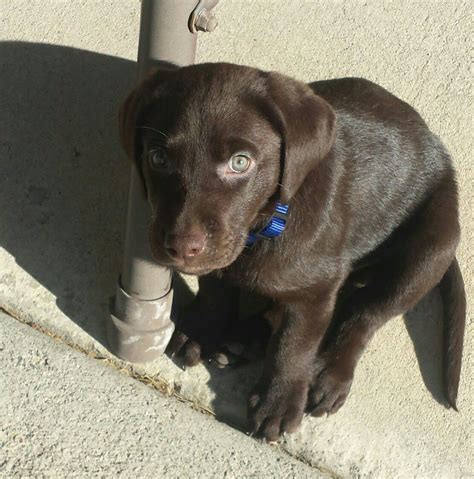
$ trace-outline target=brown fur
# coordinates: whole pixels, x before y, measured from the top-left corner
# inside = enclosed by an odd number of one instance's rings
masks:
[[[392,317],[407,311],[441,281],[446,320],[445,382],[448,401],[455,409],[460,370],[465,309],[462,279],[455,257],[459,236],[457,190],[451,161],[447,151],[414,109],[382,88],[366,80],[350,78],[304,84],[282,75],[229,64],[206,64],[155,73],[132,93],[121,112],[121,136],[125,149],[141,171],[155,219],[150,231],[150,240],[157,262],[200,277],[202,287],[193,305],[181,323],[171,345],[171,351],[184,351],[187,364],[193,365],[230,335],[227,323],[235,320],[237,289],[254,290],[270,299],[275,307],[267,313],[274,328],[267,350],[264,373],[248,403],[252,428],[270,441],[297,428],[306,410],[317,416],[338,411],[349,393],[357,362],[375,331]],[[287,230],[277,239],[257,242],[251,249],[245,247],[248,231],[266,223],[278,199],[291,205]],[[227,163],[232,154],[244,150],[253,157],[252,170],[242,175],[229,174]],[[168,159],[158,172],[149,159],[158,151]]]

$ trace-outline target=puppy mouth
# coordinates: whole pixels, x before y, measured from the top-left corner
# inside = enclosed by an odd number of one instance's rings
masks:
[[[198,257],[187,259],[189,260],[172,258],[165,252],[165,248],[155,241],[151,240],[151,249],[153,257],[158,264],[165,266],[184,274],[199,276],[205,275],[217,270],[223,269],[231,265],[240,255],[244,249],[248,234],[238,234],[236,235],[228,235],[226,239],[222,244],[210,248]]]
[[[216,254],[213,260],[211,252],[200,263],[197,259],[194,263],[179,262],[173,261],[171,267],[174,269],[184,274],[195,275],[199,276],[211,273],[213,271],[223,269],[231,265],[238,257],[241,254],[242,248],[236,248],[221,255]]]
[[[215,268],[216,267],[210,268],[205,268],[198,266],[183,266],[171,265],[172,268],[178,272],[183,274],[197,276],[201,276],[206,275],[217,269],[221,269],[219,267]]]

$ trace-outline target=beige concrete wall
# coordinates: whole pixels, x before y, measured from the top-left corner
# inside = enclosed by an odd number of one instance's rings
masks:
[[[103,322],[108,312],[107,299],[113,292],[120,267],[128,169],[118,143],[115,113],[121,98],[133,83],[138,36],[140,5],[137,0],[24,0],[0,0],[0,304],[23,320],[34,322],[88,351],[96,351],[117,365],[100,343],[104,341]],[[437,1],[327,0],[222,0],[216,9],[220,25],[214,33],[199,35],[198,61],[228,61],[277,70],[306,81],[345,76],[363,76],[380,84],[415,106],[451,151],[459,177],[463,237],[459,255],[470,303],[474,297],[473,244],[474,228],[471,59],[472,51],[472,0]],[[339,413],[329,419],[305,420],[302,430],[283,445],[290,453],[345,477],[457,477],[472,475],[473,369],[472,307],[469,313],[459,405],[461,413],[450,412],[432,398],[440,398],[439,303],[432,294],[405,322],[393,321],[376,335],[358,369],[351,396]],[[179,387],[183,397],[242,421],[246,394],[252,380],[247,371],[222,374],[200,367],[185,373],[166,359],[136,369]],[[13,40],[31,43],[14,45]]]
[[[218,29],[211,34],[200,34],[197,61],[225,61],[246,64],[264,69],[278,70],[306,81],[347,76],[361,76],[377,82],[414,106],[443,140],[452,154],[455,163],[462,172],[459,176],[462,202],[463,234],[462,257],[471,258],[467,245],[474,244],[473,219],[474,203],[472,189],[474,178],[472,171],[472,84],[471,76],[472,46],[472,1],[466,0],[221,0],[215,10],[219,21]],[[59,0],[0,0],[1,30],[1,38],[66,45],[134,60],[138,38],[140,2],[136,0],[91,0],[87,1]],[[474,290],[469,282],[469,292],[474,297]]]

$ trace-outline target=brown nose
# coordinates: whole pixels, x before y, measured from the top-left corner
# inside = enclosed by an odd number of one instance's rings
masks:
[[[199,256],[203,251],[205,246],[206,238],[205,234],[180,235],[172,234],[166,234],[164,245],[168,253],[172,258],[189,260]]]

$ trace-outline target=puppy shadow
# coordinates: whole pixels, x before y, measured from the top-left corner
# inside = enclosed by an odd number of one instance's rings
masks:
[[[410,311],[404,315],[405,326],[413,345],[421,376],[425,386],[435,400],[443,406],[449,407],[444,395],[442,373],[443,343],[443,307],[438,289],[436,288],[428,294]],[[248,432],[247,415],[247,401],[263,370],[263,361],[264,349],[262,346],[261,357],[239,366],[220,369],[213,363],[203,363],[209,375],[208,385],[215,395],[211,405],[218,419],[244,432]],[[184,282],[179,287],[175,288],[176,304],[173,310],[176,316],[179,308],[191,301],[193,294]],[[263,303],[261,298],[249,296],[244,297],[242,302],[246,307],[243,316],[251,315],[262,310]],[[184,362],[182,358],[176,356],[173,360],[177,366],[183,368]]]
[[[436,288],[429,293],[411,310],[404,315],[404,323],[413,346],[421,376],[425,386],[435,401],[444,406],[449,407],[443,391],[443,306],[439,292]],[[253,361],[243,367],[219,369],[211,365],[206,365],[210,375],[209,387],[216,392],[216,396],[212,404],[217,418],[244,432],[249,430],[246,420],[247,414],[247,401],[263,370],[263,360],[264,351],[262,347],[261,358]],[[249,309],[258,310],[262,305],[260,300],[250,298]],[[386,350],[383,354],[387,354]]]
[[[239,309],[240,332],[248,332],[249,342],[253,336],[260,338],[259,342],[251,348],[246,344],[246,351],[252,350],[251,358],[247,357],[244,361],[240,356],[236,364],[221,368],[216,362],[211,360],[202,362],[208,374],[207,385],[211,391],[213,398],[211,402],[212,409],[217,419],[243,432],[248,432],[247,415],[247,400],[251,392],[263,372],[263,358],[265,350],[266,336],[269,335],[269,330],[263,318],[263,311],[268,308],[268,301],[254,294],[248,293],[241,293]],[[173,279],[174,298],[171,318],[179,330],[179,313],[194,299],[194,293],[179,275],[175,274]],[[183,356],[179,354],[170,359],[177,366],[191,375],[195,372],[193,368],[186,369]]]
[[[444,395],[443,386],[442,370],[443,354],[443,308],[439,292],[436,287],[422,299],[412,310],[405,314],[404,320],[407,331],[412,341],[420,370],[421,376],[427,389],[438,403],[447,407],[448,404]]]
[[[129,172],[129,166],[118,142],[117,113],[120,103],[135,83],[137,66],[131,61],[73,48],[44,44],[17,42],[2,42],[0,46],[0,89],[2,97],[0,104],[0,201],[3,207],[0,211],[0,244],[22,269],[54,295],[58,309],[96,340],[105,345],[105,319],[108,314],[108,299],[114,292],[122,259],[122,239],[124,234]],[[6,305],[34,318],[38,309],[46,318],[51,308],[48,298],[9,261],[6,269],[0,272],[0,289]]]

